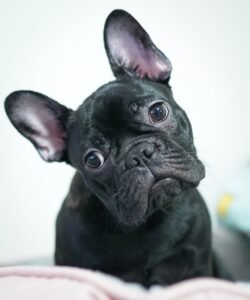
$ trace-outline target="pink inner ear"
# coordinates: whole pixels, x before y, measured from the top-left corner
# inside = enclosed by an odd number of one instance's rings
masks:
[[[112,26],[108,29],[107,40],[111,54],[116,64],[124,69],[129,72],[135,73],[136,76],[140,78],[144,78],[146,77],[150,79],[155,80],[159,79],[163,80],[169,77],[172,68],[169,60],[159,51],[146,34],[142,37],[141,35],[136,36],[123,25],[125,24],[117,24],[117,26]],[[142,38],[148,39],[147,44],[143,43]]]
[[[65,147],[65,132],[61,127],[53,112],[49,108],[44,105],[41,100],[28,99],[29,97],[24,98],[26,99],[20,101],[16,110],[13,117],[15,118],[17,122],[25,125],[23,130],[23,134],[33,142],[36,146],[39,153],[43,159],[47,161],[58,160]],[[25,131],[25,127],[32,129]]]

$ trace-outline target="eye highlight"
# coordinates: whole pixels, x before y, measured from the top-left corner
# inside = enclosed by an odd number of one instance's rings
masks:
[[[86,156],[84,160],[84,161],[89,168],[96,169],[101,167],[104,163],[104,157],[101,152],[93,150],[94,151],[89,152]]]
[[[149,107],[149,112],[148,112],[150,120],[153,123],[158,123],[164,121],[167,117],[168,113],[168,109],[164,103],[162,102],[157,102],[155,103]]]

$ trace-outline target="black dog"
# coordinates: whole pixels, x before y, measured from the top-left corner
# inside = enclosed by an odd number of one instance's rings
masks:
[[[47,161],[65,161],[77,170],[68,195],[65,200],[57,220],[56,251],[55,258],[56,264],[74,266],[99,270],[119,277],[127,281],[137,282],[147,286],[154,284],[169,284],[188,278],[200,276],[212,276],[223,277],[218,270],[211,247],[211,234],[209,214],[199,192],[195,189],[205,174],[203,163],[197,158],[190,123],[184,111],[178,106],[173,97],[169,82],[172,67],[170,61],[154,44],[149,36],[135,19],[125,11],[115,10],[109,15],[104,28],[105,47],[112,70],[117,79],[101,87],[83,102],[76,112],[39,93],[28,91],[18,91],[9,95],[5,102],[6,111],[11,121],[18,131],[32,142],[43,159]]]

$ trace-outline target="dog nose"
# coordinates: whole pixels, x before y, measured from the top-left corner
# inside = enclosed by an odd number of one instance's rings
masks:
[[[143,148],[142,153],[145,158],[151,158],[151,157],[154,152],[155,148],[153,144],[151,144],[147,143]]]
[[[142,145],[140,145],[134,148],[128,153],[125,161],[125,165],[127,169],[130,169],[136,167],[145,165],[145,162],[149,160],[154,152],[155,149],[153,144],[146,143]]]

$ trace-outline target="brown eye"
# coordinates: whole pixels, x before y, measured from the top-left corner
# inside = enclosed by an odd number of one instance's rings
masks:
[[[85,162],[88,167],[91,168],[100,168],[104,163],[104,158],[102,154],[100,152],[96,151],[91,151],[85,158]]]
[[[154,104],[149,108],[149,116],[152,122],[152,123],[156,123],[161,122],[166,119],[166,118],[168,114],[168,110],[165,104],[161,102],[158,102]]]

